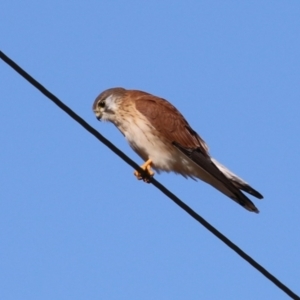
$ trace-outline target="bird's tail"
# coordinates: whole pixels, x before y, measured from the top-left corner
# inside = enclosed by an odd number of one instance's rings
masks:
[[[253,196],[259,199],[262,199],[263,197],[260,193],[253,188],[246,182],[228,169],[220,163],[213,158],[210,159],[213,161],[213,162],[222,173],[231,181],[234,186],[243,191],[248,193]]]

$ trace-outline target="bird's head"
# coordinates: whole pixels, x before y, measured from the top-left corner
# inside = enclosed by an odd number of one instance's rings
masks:
[[[93,106],[93,110],[98,120],[109,121],[113,122],[119,106],[120,102],[125,95],[127,91],[123,88],[112,88],[104,91],[95,99]]]

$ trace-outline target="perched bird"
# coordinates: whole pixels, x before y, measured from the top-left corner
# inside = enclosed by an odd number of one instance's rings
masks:
[[[257,198],[262,199],[262,195],[254,189],[247,183],[218,162],[210,156],[207,145],[204,141],[190,126],[183,116],[174,106],[164,99],[155,96],[145,92],[136,90],[128,90],[118,87],[105,90],[95,99],[93,106],[93,110],[98,120],[109,121],[113,123],[121,132],[125,137],[131,147],[145,162],[141,167],[145,172],[145,175],[135,170],[134,175],[139,179],[148,182],[154,174],[152,168],[158,172],[163,171],[169,172],[171,171],[181,175],[187,178],[199,179],[211,185],[248,210],[257,213],[259,212],[255,205],[252,203],[242,191],[246,192]]]

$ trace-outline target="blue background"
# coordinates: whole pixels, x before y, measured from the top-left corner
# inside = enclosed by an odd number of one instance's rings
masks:
[[[265,196],[264,200],[253,200],[261,212],[258,216],[247,211],[208,185],[171,174],[163,174],[155,177],[293,290],[300,294],[300,219],[299,163],[300,87],[300,1],[294,1],[92,1],[14,1],[3,0],[0,12],[0,48],[22,67],[138,163],[143,163],[112,124],[98,123],[90,108],[96,96],[105,89],[117,86],[144,90],[167,99],[181,111],[195,130],[206,140],[214,157],[246,180]],[[71,119],[3,62],[0,62],[0,127],[0,299],[273,299],[287,299],[285,294],[152,186],[137,181],[132,174],[133,170]]]

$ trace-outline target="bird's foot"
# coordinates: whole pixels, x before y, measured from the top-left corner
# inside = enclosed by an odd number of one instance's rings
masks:
[[[152,161],[153,160],[149,159],[144,164],[140,166],[145,172],[143,174],[137,170],[134,171],[134,176],[136,176],[138,180],[142,180],[147,183],[150,183],[150,179],[154,176],[155,173],[153,172],[151,168]]]

